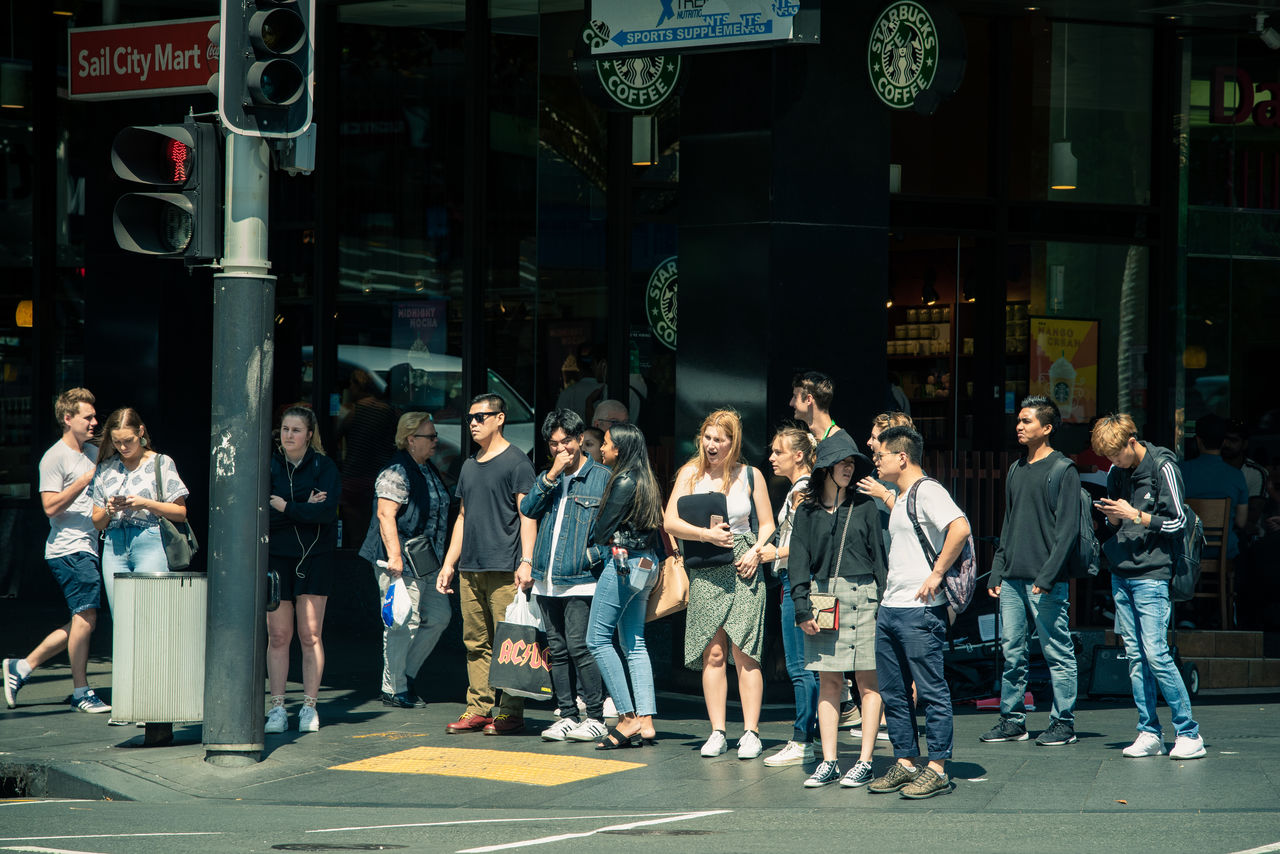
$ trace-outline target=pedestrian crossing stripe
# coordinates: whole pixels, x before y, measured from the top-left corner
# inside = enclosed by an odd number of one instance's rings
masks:
[[[332,770],[451,776],[544,786],[551,786],[580,781],[645,766],[639,763],[581,757],[513,751],[453,748],[422,746],[331,767]]]

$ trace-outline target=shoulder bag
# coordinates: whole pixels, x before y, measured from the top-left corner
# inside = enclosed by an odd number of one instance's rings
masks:
[[[197,539],[189,523],[185,521],[177,523],[157,514],[159,528],[168,566],[172,570],[183,570],[189,567],[193,556],[199,548]],[[161,470],[164,456],[157,454],[155,460],[155,469],[157,501],[164,503],[164,494]]]
[[[842,531],[835,565],[828,579],[828,593],[810,593],[810,602],[813,609],[813,617],[820,630],[839,630],[839,602],[835,592],[835,580],[839,575],[839,569],[846,540],[848,527],[852,516],[852,506],[850,506]]]

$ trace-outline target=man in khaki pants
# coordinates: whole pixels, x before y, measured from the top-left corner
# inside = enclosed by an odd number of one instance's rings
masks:
[[[488,735],[515,734],[523,729],[523,699],[504,693],[498,700],[488,680],[495,628],[515,596],[517,579],[529,586],[537,523],[520,513],[519,503],[533,486],[535,474],[528,457],[504,439],[505,401],[497,394],[480,394],[472,400],[467,418],[471,434],[480,450],[463,464],[457,486],[460,510],[437,581],[438,591],[451,594],[455,573],[461,569],[460,598],[469,683],[466,709],[459,719],[447,725],[447,731],[454,734],[481,730]]]

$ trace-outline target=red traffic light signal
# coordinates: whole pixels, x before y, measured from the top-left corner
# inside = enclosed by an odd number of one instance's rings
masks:
[[[222,136],[214,125],[188,119],[182,124],[125,127],[115,137],[111,151],[113,171],[122,179],[152,187],[152,191],[127,193],[114,206],[113,225],[117,242],[123,249],[140,254],[183,257],[190,263],[213,259],[221,255],[222,213]]]

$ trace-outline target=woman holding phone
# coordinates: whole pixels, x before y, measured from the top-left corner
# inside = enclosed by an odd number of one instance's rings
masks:
[[[617,723],[595,746],[604,750],[652,744],[656,735],[652,719],[656,706],[652,667],[645,644],[644,633],[647,602],[664,556],[661,542],[662,508],[660,491],[649,462],[646,441],[640,429],[626,422],[613,425],[605,434],[602,449],[603,463],[611,468],[591,537],[592,549],[603,549],[604,559],[588,617],[586,640],[620,716]],[[627,660],[625,668],[612,643],[616,631]],[[634,693],[628,688],[628,673]]]
[[[125,407],[113,411],[106,420],[96,470],[90,488],[93,505],[92,517],[95,527],[105,532],[102,562],[104,586],[110,607],[114,613],[114,577],[116,572],[167,572],[169,568],[159,528],[160,517],[183,523],[188,515],[185,504],[189,491],[179,476],[172,459],[155,451],[145,425],[135,408]]]
[[[707,416],[698,432],[698,452],[679,470],[663,521],[667,533],[682,540],[705,543],[732,550],[732,558],[721,565],[700,567],[691,573],[685,640],[685,666],[701,671],[704,696],[712,732],[700,750],[703,757],[715,757],[727,751],[726,727],[728,684],[726,667],[731,655],[736,668],[745,728],[736,748],[739,760],[758,758],[763,748],[758,733],[764,682],[759,662],[763,649],[766,586],[758,571],[761,558],[759,543],[768,543],[775,527],[765,479],[758,470],[740,461],[742,426],[737,412],[719,409]],[[687,495],[723,493],[728,519],[713,517],[705,528],[681,518],[678,501]]]
[[[267,733],[284,733],[288,724],[285,695],[289,666],[289,652],[296,622],[302,657],[303,704],[298,715],[298,732],[316,732],[320,726],[316,705],[325,659],[321,637],[328,596],[331,590],[337,546],[337,520],[342,488],[337,467],[322,449],[315,413],[306,406],[293,406],[284,411],[281,420],[278,446],[270,461],[269,530],[269,568],[279,578],[279,606],[266,614],[268,637],[267,669],[271,703],[264,728]]]

